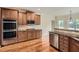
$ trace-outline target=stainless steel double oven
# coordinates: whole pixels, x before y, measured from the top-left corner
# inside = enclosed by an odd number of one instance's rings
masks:
[[[2,27],[3,31],[2,29],[2,39],[1,43],[2,47],[4,45],[10,44],[16,42],[17,36],[17,21],[16,20],[4,19],[3,18],[2,25],[3,23]]]

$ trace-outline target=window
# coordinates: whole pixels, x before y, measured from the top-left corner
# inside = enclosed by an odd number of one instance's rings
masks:
[[[79,30],[79,19],[76,19],[75,24],[76,30]]]
[[[60,28],[64,28],[64,20],[59,20],[58,23],[58,27]]]
[[[68,29],[74,29],[75,27],[75,21],[73,20],[68,20]]]

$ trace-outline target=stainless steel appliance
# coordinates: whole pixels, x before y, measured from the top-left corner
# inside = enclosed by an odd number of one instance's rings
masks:
[[[35,21],[31,20],[29,20],[28,19],[27,24],[35,24]]]
[[[49,39],[50,45],[51,45],[56,48],[59,48],[58,45],[59,44],[58,39],[58,34],[51,32],[49,34],[50,38]]]
[[[3,24],[3,28],[2,35],[3,33],[2,40],[2,45],[5,45],[17,42],[17,34],[16,36],[17,32],[17,24],[16,20],[5,19],[4,18],[2,22]]]
[[[59,48],[58,45],[59,44],[58,39],[58,34],[54,34],[54,47]]]

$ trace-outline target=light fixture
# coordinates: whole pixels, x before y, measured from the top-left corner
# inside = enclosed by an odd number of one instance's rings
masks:
[[[70,20],[72,20],[72,10],[70,10]]]
[[[72,24],[73,23],[72,20],[73,22],[72,14],[72,10],[70,10],[70,16],[69,23]]]

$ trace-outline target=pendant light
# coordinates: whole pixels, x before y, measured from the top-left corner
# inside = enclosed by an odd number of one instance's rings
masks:
[[[72,24],[73,23],[72,20],[73,20],[72,15],[72,10],[70,10],[70,16],[69,23]]]

